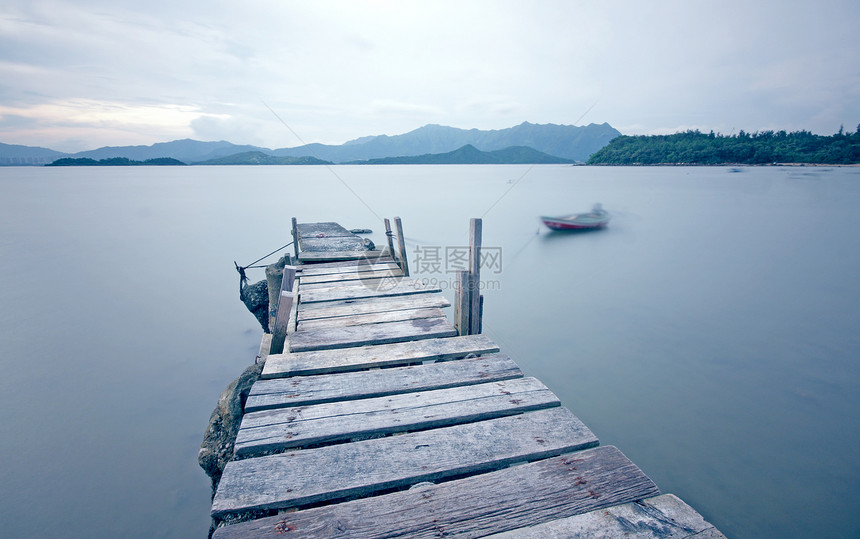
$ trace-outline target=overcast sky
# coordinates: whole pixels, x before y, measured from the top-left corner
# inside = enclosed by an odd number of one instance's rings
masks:
[[[149,144],[183,138],[222,140],[278,148],[313,142],[337,144],[365,135],[404,133],[429,123],[465,128],[500,129],[523,123],[587,124],[608,122],[625,134],[650,134],[692,129],[725,133],[770,129],[807,130],[823,134],[855,130],[860,119],[860,0],[770,1],[428,1],[289,1],[77,0],[73,1],[5,0],[0,7],[0,142],[74,151],[109,145]]]

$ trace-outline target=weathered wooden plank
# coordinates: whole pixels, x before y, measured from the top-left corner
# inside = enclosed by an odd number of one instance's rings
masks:
[[[274,325],[272,329],[272,340],[270,353],[283,353],[285,340],[288,332],[291,313],[295,297],[294,288],[296,272],[296,266],[286,265],[283,270],[279,299]]]
[[[586,537],[650,539],[669,539],[704,538],[709,539],[726,538],[718,530],[691,507],[672,494],[666,494],[655,497],[614,506],[507,532],[491,535],[495,539],[560,539],[574,537]]]
[[[371,298],[366,298],[359,300],[344,300],[320,303],[303,304],[298,316],[299,321],[374,313],[399,310],[436,307],[445,307],[450,306],[450,302],[443,296],[439,294],[415,294],[417,295]]]
[[[291,335],[289,348],[291,352],[337,349],[402,342],[406,341],[452,337],[458,334],[447,318],[443,317],[433,318],[421,318],[408,320],[332,328],[300,330]]]
[[[368,265],[388,263],[396,263],[396,261],[386,247],[381,250],[376,250],[366,251],[368,256],[353,260],[329,261],[313,261],[305,263],[304,267],[310,269],[336,269],[365,266]]]
[[[365,288],[380,289],[393,287],[403,282],[408,284],[417,282],[410,279],[405,279],[398,273],[392,273],[383,273],[376,277],[354,278],[341,281],[327,281],[315,283],[311,283],[301,282],[301,292],[306,293],[313,291],[331,291],[348,290]]]
[[[331,283],[335,283],[379,278],[394,277],[399,277],[403,275],[398,267],[394,269],[388,269],[342,273],[319,275],[310,275],[304,276],[300,279],[302,286],[306,286],[310,284]]]
[[[311,237],[301,238],[300,247],[303,252],[321,252],[344,251],[362,251],[366,250],[364,242],[360,237],[353,235],[348,236],[315,238]]]
[[[324,328],[335,328],[371,324],[427,318],[445,317],[444,312],[439,308],[424,308],[422,309],[409,309],[390,311],[378,313],[371,313],[333,318],[314,319],[301,322],[298,326],[298,330],[308,330]]]
[[[245,407],[245,413],[270,409],[378,397],[411,392],[432,390],[519,378],[523,376],[522,370],[507,356],[502,354],[490,354],[476,358],[391,368],[385,370],[383,376],[378,370],[309,376],[258,380],[251,388]]]
[[[560,402],[554,394],[535,378],[521,378],[512,380],[343,402],[338,402],[245,413],[235,443],[235,457],[240,458],[258,456],[268,452],[350,440],[358,438],[435,428],[489,419],[558,406]]]
[[[258,353],[256,357],[256,363],[264,362],[268,356],[270,352],[271,347],[272,333],[263,333]]]
[[[615,447],[605,446],[538,461],[488,473],[442,483],[416,485],[409,490],[299,511],[219,528],[213,536],[218,539],[278,538],[288,531],[290,537],[305,538],[318,537],[368,539],[391,537],[476,537],[502,532],[658,495],[659,491],[654,483]]]
[[[346,250],[342,251],[299,251],[298,259],[303,262],[343,261],[347,261],[360,260],[370,258],[376,258],[381,255],[381,251],[377,250]]]
[[[269,355],[265,364],[261,376],[267,378],[354,371],[367,368],[404,365],[423,361],[457,359],[472,354],[478,355],[498,352],[500,348],[485,335],[475,335],[378,345],[336,350],[323,350]]]
[[[287,334],[288,336],[297,330],[298,301],[292,301],[287,328]],[[294,281],[293,286],[293,298],[297,297],[297,292],[299,284],[298,281]]]
[[[301,292],[306,293],[310,291],[320,292],[327,291],[345,291],[365,288],[380,289],[398,286],[410,286],[417,289],[427,287],[421,281],[392,274],[387,274],[382,277],[371,278],[355,280],[351,280],[344,282],[301,283]]]
[[[217,517],[250,510],[287,508],[353,496],[363,496],[391,488],[403,487],[422,482],[498,469],[515,463],[544,458],[597,445],[598,441],[588,428],[566,408],[557,407],[518,415],[358,442],[334,445],[230,462],[226,465],[212,504],[212,514]]]
[[[356,237],[351,232],[337,222],[318,222],[316,223],[299,223],[296,228],[300,237],[305,238],[330,237]]]
[[[426,285],[417,280],[396,278],[398,279],[367,279],[359,286],[342,286],[309,290],[305,291],[300,287],[301,302],[308,303],[325,302],[348,299],[359,299],[377,297],[388,297],[417,294],[442,292],[440,288]]]
[[[278,312],[276,317],[274,326],[272,329],[272,338],[270,354],[279,354],[283,352],[288,329],[289,319],[294,301],[294,294],[291,292],[282,291],[280,295]]]
[[[353,261],[313,264],[300,266],[302,271],[301,276],[311,276],[334,275],[372,271],[399,270],[399,266],[394,261],[389,259],[389,261]]]

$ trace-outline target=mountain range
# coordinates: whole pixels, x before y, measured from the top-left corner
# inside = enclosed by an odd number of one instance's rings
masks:
[[[53,162],[54,160],[71,156],[69,154],[53,150],[47,148],[18,145],[13,145],[0,143],[0,165],[12,166],[31,165],[43,165]]]
[[[468,144],[451,152],[406,156],[380,158],[354,162],[356,164],[553,164],[574,163],[574,161],[549,155],[525,146],[515,146],[503,149],[486,152],[480,151],[472,145]]]
[[[606,123],[581,126],[546,124],[534,124],[525,122],[514,127],[497,130],[460,129],[452,127],[430,124],[401,135],[383,135],[362,137],[339,145],[311,144],[291,148],[271,149],[248,145],[236,145],[226,141],[206,142],[186,139],[146,146],[111,146],[70,154],[49,149],[0,143],[0,165],[37,165],[46,164],[63,157],[92,159],[99,160],[120,157],[138,161],[160,158],[172,158],[190,164],[220,159],[242,153],[255,152],[274,157],[313,158],[334,163],[343,163],[388,158],[450,153],[469,145],[482,152],[488,152],[524,146],[548,156],[573,161],[585,161],[591,155],[621,133]],[[260,163],[279,161],[259,158]]]

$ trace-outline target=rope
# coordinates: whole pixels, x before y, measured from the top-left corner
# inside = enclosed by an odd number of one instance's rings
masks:
[[[246,269],[267,267],[264,265],[254,265],[266,258],[288,247],[294,243],[293,240],[287,244],[265,255],[246,266],[240,266],[234,260],[234,265],[240,276],[239,290],[240,292],[240,300],[244,301],[244,287],[247,285],[248,279],[245,272]]]
[[[247,283],[248,279],[245,273],[245,268],[240,266],[234,261],[234,265],[236,268],[237,272],[239,272],[240,276],[239,290],[240,294],[239,293],[240,300],[244,302],[244,288]]]
[[[244,266],[245,268],[254,267],[253,265],[274,254],[280,251],[293,244],[294,242],[292,241],[287,244],[258,259],[246,266]]]

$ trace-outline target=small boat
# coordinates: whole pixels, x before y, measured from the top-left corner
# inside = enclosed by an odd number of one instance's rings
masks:
[[[549,228],[553,230],[587,230],[598,229],[606,227],[611,217],[609,213],[605,211],[599,203],[593,207],[591,212],[558,217],[550,217],[542,216],[541,221]]]

